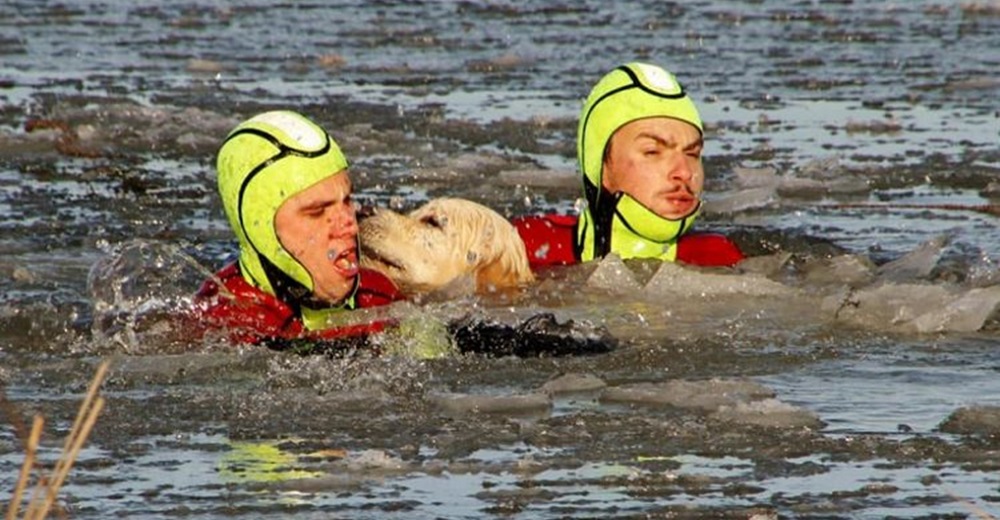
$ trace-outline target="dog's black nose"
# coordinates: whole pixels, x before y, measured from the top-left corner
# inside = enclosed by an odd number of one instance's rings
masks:
[[[360,205],[357,210],[356,215],[357,220],[360,221],[364,219],[372,216],[376,214],[378,210],[373,206],[364,205]]]

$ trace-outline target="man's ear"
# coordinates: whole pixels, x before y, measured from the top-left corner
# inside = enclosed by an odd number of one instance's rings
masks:
[[[614,190],[610,180],[612,176],[610,175],[611,167],[612,139],[609,139],[604,151],[602,158],[601,169],[601,187],[605,190],[612,193],[616,190]]]

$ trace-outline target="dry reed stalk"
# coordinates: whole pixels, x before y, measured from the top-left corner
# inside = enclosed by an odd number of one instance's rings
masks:
[[[30,435],[25,444],[25,458],[22,465],[17,483],[7,511],[6,520],[16,520],[22,498],[23,493],[27,485],[30,473],[34,465],[35,457],[40,438],[44,420],[41,416],[35,415],[32,428]]]
[[[27,445],[29,433],[26,429],[19,410],[15,404],[7,399],[6,393],[0,388],[0,410],[2,410],[13,427],[16,436],[20,441],[25,449],[27,449]]]
[[[945,492],[955,500],[965,507],[970,513],[980,520],[997,520],[997,518],[985,510],[968,499],[958,495],[946,487]]]
[[[54,501],[55,495],[63,482],[78,454],[79,450],[89,434],[104,403],[104,399],[96,395],[103,382],[110,363],[104,360],[99,366],[93,378],[87,394],[78,412],[70,432],[65,441],[61,457],[54,470],[55,478],[50,486],[47,502]]]
[[[23,520],[43,520],[55,504],[57,495],[94,425],[98,416],[105,404],[105,399],[96,395],[103,382],[109,366],[108,362],[104,361],[99,366],[64,444],[61,456],[54,469],[51,478],[40,477],[23,516]],[[41,431],[41,417],[36,417],[37,437],[34,428],[26,450],[26,459],[22,471],[23,482],[19,480],[18,487],[27,482],[27,475],[34,464],[34,457]],[[15,520],[23,489],[16,493],[8,509],[7,520]]]
[[[33,517],[26,516],[25,520],[44,519],[55,502],[59,490],[63,484],[84,443],[95,423],[98,415],[103,408],[105,402],[102,397],[98,397],[93,401],[93,405],[89,410],[86,417],[77,433],[69,450],[64,452],[54,471],[51,481],[48,485],[45,497],[36,513]]]

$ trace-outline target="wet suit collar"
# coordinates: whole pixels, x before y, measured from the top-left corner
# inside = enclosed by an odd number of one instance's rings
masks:
[[[624,259],[633,258],[656,258],[669,261],[675,261],[677,240],[691,228],[701,208],[700,203],[691,214],[680,219],[668,219],[660,216],[627,194],[620,192],[613,194],[604,191],[601,207],[596,211],[587,208],[579,221],[577,231],[577,245],[578,257],[583,261],[595,260],[613,252]]]

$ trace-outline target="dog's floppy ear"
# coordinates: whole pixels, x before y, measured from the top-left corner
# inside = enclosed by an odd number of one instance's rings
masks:
[[[528,263],[526,249],[522,240],[513,225],[497,213],[492,213],[487,225],[491,232],[484,234],[484,238],[488,237],[489,243],[484,244],[482,250],[485,256],[481,259],[482,263],[476,272],[476,279],[477,289],[481,292],[488,292],[496,289],[520,286],[534,281],[534,276]]]

